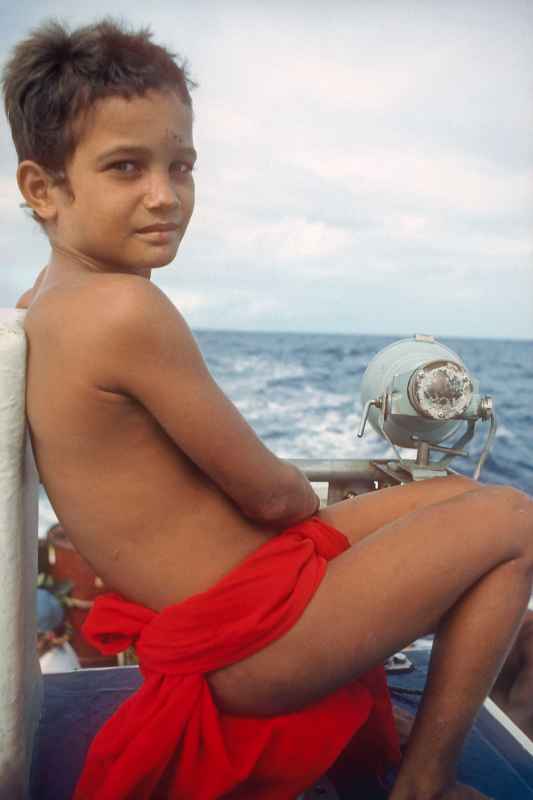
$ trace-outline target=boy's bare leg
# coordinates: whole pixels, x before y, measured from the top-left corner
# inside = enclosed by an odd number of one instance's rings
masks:
[[[403,798],[448,796],[437,792],[454,786],[456,765],[466,736],[478,709],[489,692],[520,626],[531,592],[530,570],[524,571],[512,560],[497,567],[465,594],[443,619],[437,630],[426,688],[407,746],[398,778],[391,796],[395,800]],[[516,578],[516,590],[509,592],[509,586]]]
[[[354,499],[335,504],[322,510],[319,515],[325,521],[340,526],[352,545],[360,541],[386,524],[404,515],[469,491],[478,491],[481,486],[478,482],[460,475],[443,478],[414,482],[387,490],[385,494],[376,495],[372,493],[363,494]],[[392,702],[393,715],[401,746],[403,750],[411,734],[415,716]],[[377,503],[376,498],[385,498],[386,502]]]
[[[411,513],[470,491],[479,491],[482,485],[469,478],[460,475],[414,482],[360,495],[353,499],[340,502],[322,509],[319,513],[320,518],[342,531],[353,545],[390,523]]]
[[[521,493],[501,487],[474,489],[474,484],[455,484],[458,493],[441,502],[415,503],[415,510],[363,538],[330,564],[326,576],[298,623],[281,639],[247,659],[210,676],[211,685],[221,705],[234,713],[269,714],[298,709],[347,683],[417,637],[435,630],[436,640],[427,689],[393,793],[394,800],[406,798],[461,797],[454,785],[454,770],[458,753],[476,712],[488,692],[516,634],[529,600],[533,567],[533,502]],[[384,491],[355,500],[351,506],[362,530],[382,513],[387,520],[392,511]],[[357,536],[343,526],[347,504],[340,504],[340,513],[328,508],[327,519],[356,542]],[[401,488],[393,499],[397,508],[404,502]],[[425,497],[424,490],[411,490]]]

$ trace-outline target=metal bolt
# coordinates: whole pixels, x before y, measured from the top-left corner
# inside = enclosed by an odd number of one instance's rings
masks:
[[[485,420],[493,414],[493,397],[487,396],[481,399],[478,412],[483,420]]]

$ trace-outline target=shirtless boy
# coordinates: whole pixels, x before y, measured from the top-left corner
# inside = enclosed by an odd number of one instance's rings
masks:
[[[331,695],[419,636],[436,632],[429,682],[392,793],[393,800],[480,797],[476,791],[456,784],[454,768],[465,736],[477,710],[490,689],[520,626],[531,591],[533,560],[533,503],[526,495],[507,487],[485,487],[458,476],[375,492],[318,511],[318,499],[304,475],[268,450],[211,378],[183,316],[150,280],[152,271],[172,264],[194,206],[192,109],[187,79],[166,51],[153,45],[145,33],[130,36],[108,22],[68,34],[58,25],[43,26],[17,47],[3,74],[6,106],[19,159],[18,181],[21,192],[51,244],[51,257],[32,290],[22,298],[29,344],[27,411],[38,469],[56,513],[74,543],[108,587],[134,603],[157,612],[207,591],[260,548],[284,537],[284,529],[312,518],[340,530],[350,546],[331,562],[304,610],[289,630],[264,647],[206,675],[210,691],[221,714],[269,718],[295,712]],[[252,790],[238,797],[287,797],[283,793],[259,794]]]

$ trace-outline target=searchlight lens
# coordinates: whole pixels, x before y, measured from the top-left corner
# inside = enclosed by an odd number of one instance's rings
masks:
[[[414,372],[409,380],[408,389],[409,399],[416,410],[425,417],[441,421],[455,419],[462,416],[470,404],[474,390],[472,382],[464,368],[455,362],[439,360],[425,364]]]

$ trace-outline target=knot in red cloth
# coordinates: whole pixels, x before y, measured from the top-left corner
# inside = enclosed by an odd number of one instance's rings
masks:
[[[98,597],[84,627],[84,636],[102,652],[108,654],[120,652],[131,645],[135,646],[143,673],[154,672],[179,675],[210,672],[237,661],[261,649],[290,629],[304,610],[323,576],[326,564],[325,558],[318,555],[316,542],[296,532],[271,540],[248,558],[241,567],[233,570],[213,587],[159,613],[127,601],[116,593]]]
[[[273,717],[238,717],[221,713],[214,703],[205,674],[248,657],[288,631],[302,614],[321,581],[327,561],[347,548],[348,542],[341,533],[314,518],[272,538],[207,591],[157,613],[111,593],[97,598],[84,626],[85,637],[103,653],[116,653],[134,644],[145,682],[118,710],[95,737],[75,794],[75,800],[214,800],[220,797],[261,800],[286,800],[297,795],[323,773],[376,707],[382,708],[373,762],[382,767],[396,750],[392,720],[381,669],[375,689],[360,681],[299,712]]]

